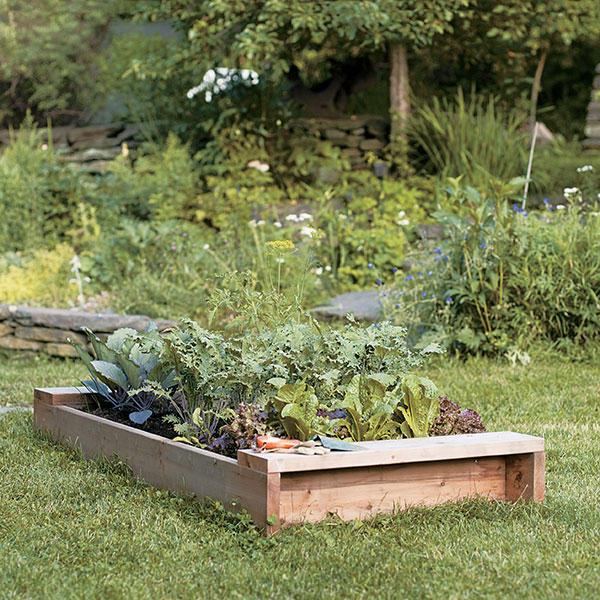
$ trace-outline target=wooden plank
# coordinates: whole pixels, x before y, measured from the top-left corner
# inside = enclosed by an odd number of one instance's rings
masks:
[[[544,451],[544,438],[510,432],[494,432],[489,433],[366,442],[360,444],[363,450],[355,452],[335,452],[322,456],[309,456],[293,454],[261,453],[251,450],[243,450],[238,453],[238,463],[266,473],[308,471],[348,467],[406,463],[508,455]]]
[[[84,386],[79,387],[65,387],[43,388],[36,388],[34,391],[34,399],[40,402],[52,405],[62,405],[78,407],[82,407],[87,405],[86,395],[89,397],[90,393]]]
[[[285,473],[281,475],[280,510],[280,521],[282,526],[302,522],[317,522],[334,513],[344,520],[369,518],[378,513],[390,513],[413,506],[431,506],[475,496],[504,500],[506,495],[505,486],[505,462],[503,457],[487,457],[482,459],[467,459],[372,467],[360,467],[311,472]]]
[[[180,443],[95,416],[67,406],[51,405],[37,397],[34,400],[34,416],[36,428],[47,432],[56,439],[80,447],[84,455],[89,458],[115,455],[131,467],[136,476],[155,487],[191,493],[200,498],[209,497],[222,502],[227,509],[245,508],[260,527],[266,525],[267,513],[267,475],[238,465],[233,459]]]
[[[545,452],[535,452],[531,453],[511,456],[506,456],[506,499],[515,502],[520,499],[542,502],[545,497]]]

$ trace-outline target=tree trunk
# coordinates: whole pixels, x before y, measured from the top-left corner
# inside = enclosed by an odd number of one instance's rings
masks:
[[[398,42],[390,42],[389,46],[390,74],[390,102],[391,124],[391,140],[393,145],[402,142],[406,143],[406,124],[408,117],[410,108],[409,101],[409,79],[406,46]]]
[[[548,53],[548,49],[544,49],[541,54],[538,62],[532,86],[529,126],[532,137],[534,134],[535,125],[536,121],[537,105],[543,71]]]

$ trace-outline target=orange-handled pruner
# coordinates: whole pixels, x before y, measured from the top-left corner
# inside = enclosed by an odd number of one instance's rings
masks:
[[[265,435],[257,437],[257,447],[264,450],[271,449],[290,449],[298,446],[301,444],[300,440],[294,439],[287,439],[274,437]]]

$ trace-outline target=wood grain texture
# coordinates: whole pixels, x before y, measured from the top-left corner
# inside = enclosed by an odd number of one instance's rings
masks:
[[[506,457],[506,499],[515,502],[520,499],[529,500],[533,500],[539,502],[543,501],[545,497],[545,452],[536,452],[532,453]]]
[[[47,404],[54,405],[61,405],[79,407],[86,406],[87,402],[85,397],[91,394],[85,387],[65,387],[43,388],[36,388],[34,391],[34,399]]]
[[[480,459],[465,459],[397,465],[346,468],[342,469],[281,474],[280,519],[282,526],[302,522],[317,522],[334,513],[344,520],[365,519],[380,513],[389,513],[415,506],[431,506],[475,496],[505,500],[505,461],[503,457],[487,457]]]
[[[52,405],[34,398],[34,419],[36,428],[47,432],[55,439],[80,447],[84,455],[89,458],[108,457],[116,456],[130,466],[136,476],[154,486],[160,488],[191,493],[200,498],[208,497],[222,502],[227,509],[236,510],[244,507],[259,526],[266,526],[268,503],[268,476],[239,465],[235,460],[184,444],[179,443],[86,413],[71,407]]]
[[[251,450],[243,450],[238,453],[238,460],[241,464],[266,473],[278,472],[283,473],[351,467],[436,461],[530,453],[544,450],[544,438],[511,432],[494,432],[488,433],[394,440],[384,440],[357,444],[363,449],[355,452],[335,452],[322,456],[306,456],[293,454],[261,453]]]

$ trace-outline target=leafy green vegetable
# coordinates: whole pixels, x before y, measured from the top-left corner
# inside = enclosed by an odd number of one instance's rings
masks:
[[[401,430],[405,437],[427,437],[429,431],[439,413],[440,408],[438,399],[439,393],[437,387],[431,380],[411,374],[405,377],[402,384],[403,404],[400,408],[400,412],[405,420],[401,426]]]

